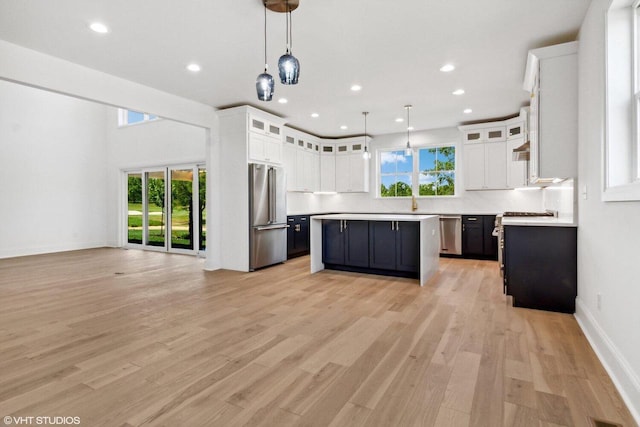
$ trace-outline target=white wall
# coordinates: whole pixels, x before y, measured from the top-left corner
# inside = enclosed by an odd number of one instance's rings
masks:
[[[105,246],[107,239],[106,193],[107,183],[106,175],[105,114],[106,107],[89,102],[4,81],[0,81],[0,221],[0,258],[101,246]]]
[[[579,66],[579,174],[578,193],[582,193],[583,185],[587,186],[587,198],[579,197],[578,206],[579,221],[578,236],[578,281],[577,318],[603,362],[609,371],[638,422],[640,421],[640,262],[639,244],[640,240],[640,202],[601,202],[602,174],[602,152],[604,129],[605,80],[604,73],[604,31],[605,25],[604,14],[610,0],[593,0],[580,32]],[[601,309],[597,303],[597,294],[601,295]]]
[[[124,223],[124,207],[123,190],[125,183],[122,170],[129,169],[186,164],[204,164],[206,160],[206,129],[165,119],[118,128],[118,109],[107,107],[106,118],[107,167],[108,181],[108,244],[112,246],[120,246],[125,243],[122,234]]]
[[[457,197],[418,198],[418,213],[446,213],[494,214],[506,211],[539,211],[543,208],[542,190],[525,191],[517,190],[481,191],[464,191],[463,153],[460,132],[457,128],[444,128],[411,133],[411,141],[414,148],[438,144],[455,144],[457,152]],[[376,158],[377,150],[391,148],[404,149],[408,137],[403,133],[377,136],[371,141],[370,148],[373,154],[370,163],[370,193],[363,193],[328,195],[288,194],[288,211],[293,214],[324,212],[388,212],[411,213],[411,198],[392,199],[376,197],[376,175],[377,167]]]

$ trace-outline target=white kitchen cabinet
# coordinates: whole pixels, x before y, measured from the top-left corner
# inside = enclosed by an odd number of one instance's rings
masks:
[[[297,169],[297,156],[296,137],[289,135],[285,132],[284,136],[283,153],[283,167],[285,168],[287,180],[287,191],[297,191],[297,177],[296,173]]]
[[[361,137],[356,140],[340,140],[336,142],[335,170],[336,191],[340,193],[359,192],[369,192],[369,160],[365,160],[362,156],[364,149],[364,142]]]
[[[556,178],[569,178],[577,176],[577,142],[578,138],[577,115],[577,52],[578,42],[571,42],[529,51],[523,88],[530,92],[531,100],[530,105],[529,128],[530,151],[529,178],[532,183],[542,183],[549,182]]]
[[[249,146],[249,160],[253,162],[260,162],[276,164],[282,164],[282,140],[278,137],[274,137],[263,134],[249,132],[248,136]]]
[[[482,124],[475,126],[468,126],[468,129],[463,131],[464,139],[465,144],[466,143],[495,142],[504,141],[507,139],[506,134],[506,127],[503,125],[498,125],[491,123],[489,124]]]
[[[287,191],[304,192],[312,192],[319,191],[320,185],[320,145],[316,138],[302,132],[296,130],[285,128],[284,133],[284,146],[285,168],[288,178]]]
[[[336,165],[335,144],[331,143],[323,143],[320,144],[320,191],[325,192],[336,192]]]
[[[281,138],[282,134],[282,126],[259,113],[251,113],[249,119],[249,130],[255,133],[260,134],[277,138]]]
[[[470,190],[478,190],[501,189],[507,188],[506,183],[506,142],[490,142],[486,143],[464,144],[464,163],[465,189]]]

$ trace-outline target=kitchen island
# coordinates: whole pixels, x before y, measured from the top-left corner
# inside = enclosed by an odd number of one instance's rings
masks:
[[[310,243],[311,274],[325,269],[325,261],[328,268],[412,277],[417,277],[421,286],[428,282],[437,272],[439,264],[439,248],[440,244],[439,215],[391,214],[346,214],[315,215],[311,217]]]

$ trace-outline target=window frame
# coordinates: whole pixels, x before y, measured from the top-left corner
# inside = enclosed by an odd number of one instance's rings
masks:
[[[124,127],[135,126],[160,120],[161,118],[155,115],[147,113],[139,112],[134,110],[130,110],[125,108],[118,108],[118,127],[120,128]],[[131,123],[128,122],[128,111],[132,111],[143,115],[143,120],[137,122]]]
[[[390,147],[380,148],[376,150],[376,198],[388,200],[389,199],[407,199],[412,197],[429,199],[438,198],[452,198],[459,197],[459,190],[458,179],[459,173],[458,169],[459,161],[459,144],[455,142],[441,143],[430,145],[418,146],[412,147],[412,170],[411,174],[412,196],[382,196],[381,192],[382,176],[387,174],[383,174],[381,170],[382,163],[381,160],[383,153],[395,152],[400,151],[404,152],[403,147]],[[455,149],[454,160],[454,168],[452,171],[454,174],[454,195],[420,195],[419,192],[421,170],[419,170],[419,156],[420,150],[427,149],[447,148],[451,147]],[[399,175],[406,175],[406,173],[402,173]]]
[[[605,21],[605,130],[602,160],[602,200],[606,202],[627,201],[640,201],[640,42],[638,38],[640,34],[640,0],[614,0],[606,12]]]

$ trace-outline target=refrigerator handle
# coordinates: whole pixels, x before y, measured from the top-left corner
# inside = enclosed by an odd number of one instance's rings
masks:
[[[269,167],[268,170],[268,216],[269,214],[268,223],[274,223],[275,217],[274,211],[275,209],[275,183],[274,172],[273,168]]]

